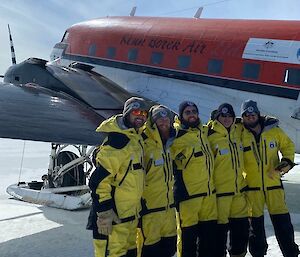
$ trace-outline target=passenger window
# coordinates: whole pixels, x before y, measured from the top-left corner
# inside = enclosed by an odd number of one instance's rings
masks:
[[[133,49],[129,49],[128,54],[128,60],[131,61],[136,61],[138,56],[138,49],[134,48]]]
[[[151,56],[151,64],[156,64],[154,65],[160,64],[162,63],[163,57],[163,53],[159,52],[153,52]]]
[[[96,56],[96,48],[97,50],[96,44],[91,44],[89,47],[88,51],[88,55],[91,56]]]
[[[284,82],[292,85],[296,85],[300,86],[300,69],[290,68],[286,70],[285,75]]]
[[[114,58],[116,55],[116,48],[114,47],[109,47],[107,48],[106,57],[109,58]]]
[[[243,75],[242,73],[243,78],[250,79],[258,79],[260,70],[260,64],[252,63],[244,63],[243,70]]]
[[[208,73],[216,74],[220,74],[222,72],[223,68],[223,60],[215,59],[210,59],[208,63]]]
[[[179,56],[178,59],[178,67],[182,69],[186,69],[190,66],[191,60],[191,56]]]

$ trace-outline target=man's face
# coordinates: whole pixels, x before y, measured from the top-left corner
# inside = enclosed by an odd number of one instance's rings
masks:
[[[171,124],[170,118],[166,116],[167,117],[161,117],[156,120],[156,122],[155,122],[160,132],[163,132],[168,133],[170,130],[170,122]]]
[[[230,128],[233,123],[234,119],[235,118],[231,115],[227,113],[228,114],[225,114],[221,113],[218,118],[218,121],[226,128]]]
[[[139,110],[141,109],[138,109],[131,111],[129,115],[129,121],[133,128],[137,129],[143,126],[146,121],[147,117],[147,111]]]
[[[253,112],[254,113],[247,113],[247,112],[241,117],[243,118],[243,122],[245,126],[250,128],[254,128],[258,125],[259,121],[259,117],[258,114]]]
[[[187,106],[184,110],[182,116],[183,120],[189,124],[195,124],[198,120],[199,118],[197,108],[196,110],[195,106]]]

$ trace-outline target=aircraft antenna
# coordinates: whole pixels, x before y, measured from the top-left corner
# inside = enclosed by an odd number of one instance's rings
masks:
[[[9,36],[10,44],[11,52],[12,60],[12,64],[14,65],[16,64],[16,60],[14,47],[12,38],[9,23],[8,25]]]
[[[197,12],[195,13],[194,18],[198,18],[196,19],[200,18],[201,15],[203,10],[203,7],[199,7],[201,8],[198,8]]]
[[[130,14],[130,16],[135,16],[135,13],[137,8],[138,7],[134,6],[131,11]]]

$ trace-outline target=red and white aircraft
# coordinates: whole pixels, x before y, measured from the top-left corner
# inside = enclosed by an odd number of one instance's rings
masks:
[[[107,17],[79,23],[67,29],[60,43],[56,44],[51,54],[51,60],[61,65],[68,65],[73,62],[85,63],[94,66],[94,70],[115,82],[129,92],[147,97],[154,101],[159,102],[177,110],[178,104],[183,100],[190,100],[196,102],[200,108],[200,113],[204,121],[208,119],[210,112],[223,102],[228,102],[232,104],[238,114],[243,100],[252,99],[257,101],[262,113],[278,117],[282,126],[295,142],[297,151],[300,152],[300,99],[299,95],[300,85],[300,21],[235,20],[213,19],[138,17]]]
[[[60,143],[87,145],[98,145],[104,136],[94,131],[98,124],[113,114],[120,113],[125,100],[132,95],[139,95],[168,106],[176,111],[180,102],[184,100],[190,100],[198,104],[202,121],[206,122],[211,112],[224,102],[232,103],[238,115],[242,101],[249,99],[257,100],[261,113],[278,117],[282,128],[286,130],[295,143],[297,152],[300,152],[300,21],[235,20],[187,18],[131,17],[106,17],[76,24],[67,29],[61,41],[54,46],[50,62],[33,58],[10,67],[4,77],[4,82],[0,86],[0,137],[4,137],[35,140],[59,143],[52,146],[52,150],[47,181],[51,195],[70,190],[62,188],[72,186],[72,191],[88,194],[88,189],[84,187],[86,176],[90,170],[84,173],[82,163],[86,162],[91,163],[86,148],[79,149],[79,158],[69,153],[64,153]],[[43,198],[35,194],[19,193],[20,184],[10,188],[11,194],[37,202],[45,202],[48,195]],[[88,200],[77,199],[76,205],[70,198],[67,205],[59,206],[61,199],[54,200],[56,207],[74,209],[88,206]],[[45,188],[45,184],[28,183],[25,188]]]

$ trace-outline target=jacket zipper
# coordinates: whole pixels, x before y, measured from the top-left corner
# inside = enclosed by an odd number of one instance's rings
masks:
[[[230,136],[230,131],[228,134],[230,150],[232,154],[233,151],[233,155],[231,154],[231,158],[233,166],[233,168],[235,172],[235,183],[236,193],[238,193],[238,185],[237,180],[238,176],[237,163],[237,159],[236,155],[235,146],[232,142]],[[233,150],[232,149],[233,147]]]
[[[201,132],[200,128],[199,130],[200,140],[203,151],[204,149],[206,160],[206,165],[208,169],[208,176],[209,174],[208,183],[208,195],[212,194],[211,193],[210,183],[211,177],[211,159],[212,157],[209,151],[208,145],[207,144],[205,145],[202,138]]]
[[[129,171],[132,164],[132,160],[133,162],[132,157],[131,159],[128,166],[126,171],[125,174],[122,179],[119,183],[119,186],[121,186],[121,185],[125,179]]]

